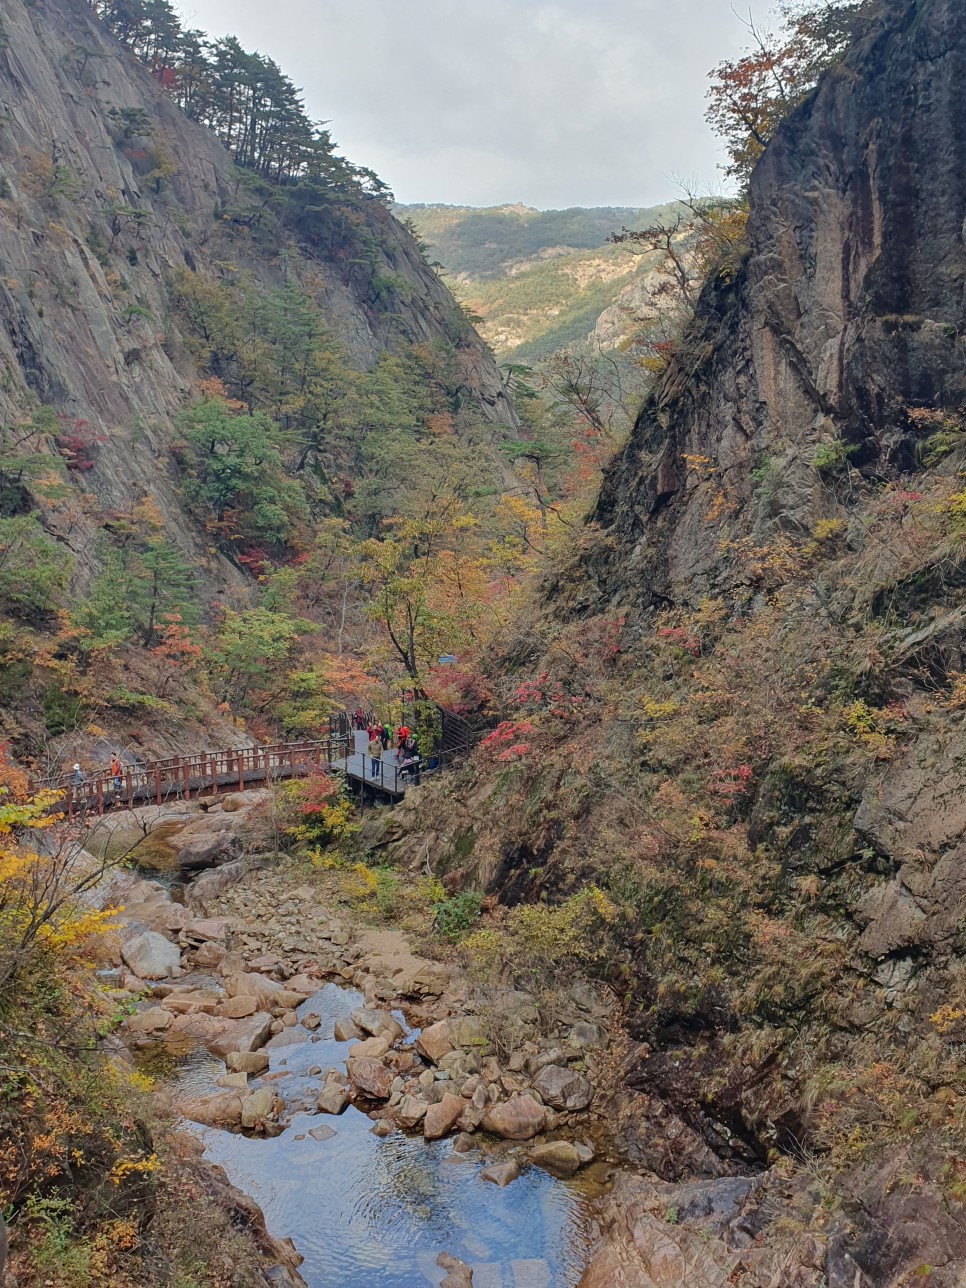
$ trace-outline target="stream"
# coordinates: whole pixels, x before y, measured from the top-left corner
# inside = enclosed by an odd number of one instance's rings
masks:
[[[297,1016],[317,1015],[322,1023],[312,1033],[300,1024],[279,1034],[267,1048],[271,1063],[268,1073],[251,1080],[252,1087],[270,1084],[286,1103],[285,1128],[276,1138],[255,1138],[187,1123],[202,1139],[207,1159],[222,1166],[232,1182],[259,1202],[272,1235],[291,1238],[305,1260],[299,1271],[311,1288],[422,1288],[439,1285],[444,1272],[435,1265],[438,1253],[447,1252],[474,1267],[473,1288],[574,1288],[582,1274],[594,1235],[596,1203],[607,1192],[606,1167],[597,1163],[566,1183],[526,1164],[520,1177],[504,1189],[480,1179],[481,1168],[494,1160],[477,1147],[466,1153],[455,1152],[452,1138],[431,1142],[396,1131],[384,1139],[372,1134],[373,1120],[351,1105],[338,1117],[315,1112],[321,1070],[343,1068],[350,1044],[333,1038],[334,1021],[365,1003],[361,992],[329,983],[299,1006]],[[176,1077],[190,1095],[209,1092],[225,1066],[201,1052],[178,1063]],[[417,1034],[407,1027],[407,1042]]]

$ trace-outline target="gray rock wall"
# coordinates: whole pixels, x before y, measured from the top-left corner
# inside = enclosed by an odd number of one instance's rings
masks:
[[[0,168],[6,185],[0,198],[0,417],[19,417],[36,399],[71,417],[86,420],[104,441],[81,484],[94,498],[93,506],[63,505],[46,519],[74,555],[81,580],[92,570],[93,512],[122,508],[147,490],[157,500],[173,537],[196,558],[211,595],[242,585],[239,572],[209,552],[181,511],[170,453],[172,416],[183,406],[195,374],[171,311],[167,284],[173,270],[231,263],[270,284],[284,280],[277,247],[262,248],[244,230],[216,217],[216,210],[234,201],[238,184],[228,155],[211,134],[188,120],[142,66],[110,36],[82,0],[6,0],[3,7],[5,42],[0,51]],[[452,338],[453,297],[423,260],[412,238],[379,202],[372,202],[363,215],[380,248],[376,273],[407,282],[406,299],[370,300],[367,277],[302,244],[293,268],[360,369],[372,364],[399,334],[412,341]],[[468,385],[484,416],[495,424],[517,425],[492,356],[474,332],[461,345]],[[111,134],[110,110],[143,108],[174,171],[157,191],[143,139],[119,143]],[[144,210],[148,217],[140,233],[128,211]]]
[[[606,478],[596,515],[618,552],[594,566],[604,598],[697,601],[728,578],[718,547],[722,539],[779,528],[807,533],[828,504],[811,461],[819,443],[843,439],[855,465],[888,471],[912,467],[916,434],[907,408],[958,408],[966,401],[966,363],[963,355],[966,191],[966,8],[957,0],[904,0],[890,5],[887,19],[860,43],[781,129],[752,177],[748,259],[735,280],[709,283],[683,351],[640,416],[632,438]],[[708,501],[683,459],[685,454],[713,459],[726,504],[717,522],[707,522]],[[767,497],[757,493],[752,473],[766,463],[771,477]]]

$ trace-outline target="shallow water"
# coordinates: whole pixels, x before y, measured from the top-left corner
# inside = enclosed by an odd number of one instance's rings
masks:
[[[293,1115],[283,1134],[273,1139],[256,1139],[199,1127],[208,1158],[222,1165],[233,1182],[260,1203],[272,1234],[291,1237],[305,1261],[300,1271],[311,1288],[419,1288],[439,1284],[443,1274],[434,1261],[443,1250],[474,1266],[474,1288],[573,1288],[580,1278],[593,1232],[595,1201],[604,1190],[587,1172],[577,1182],[563,1183],[536,1168],[526,1167],[521,1177],[503,1190],[480,1179],[483,1153],[455,1154],[451,1139],[432,1143],[397,1132],[383,1140],[371,1134],[372,1120],[351,1106],[340,1117],[300,1111],[314,1105],[321,1077],[308,1069],[342,1066],[349,1045],[332,1039],[333,1022],[363,1002],[357,992],[329,984],[299,1008],[300,1017],[313,1011],[323,1021],[313,1035],[300,1027],[291,1031],[306,1040],[270,1049],[271,1071],[292,1075],[271,1081]],[[194,1091],[204,1091],[223,1066],[197,1056],[181,1072]],[[324,1140],[307,1134],[321,1128]]]

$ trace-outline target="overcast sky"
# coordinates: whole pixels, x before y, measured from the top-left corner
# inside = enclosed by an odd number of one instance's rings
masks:
[[[655,204],[675,195],[675,177],[705,185],[717,183],[720,154],[703,118],[707,70],[742,47],[744,32],[729,0],[182,0],[186,20],[213,35],[236,34],[245,46],[270,54],[304,91],[309,112],[328,121],[343,154],[376,170],[402,201],[486,205],[520,201],[539,208]]]

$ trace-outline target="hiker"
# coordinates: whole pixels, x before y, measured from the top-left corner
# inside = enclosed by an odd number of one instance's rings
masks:
[[[354,728],[359,731],[360,731],[366,728],[366,723],[365,714],[360,706],[354,712],[352,716]]]
[[[84,777],[79,763],[74,763],[72,770],[72,775],[71,780],[72,786],[75,792],[80,792],[84,786]]]
[[[415,750],[407,750],[406,757],[402,762],[400,769],[400,777],[412,777],[413,783],[416,787],[420,785],[421,766],[421,758]]]
[[[381,761],[383,753],[383,747],[381,739],[376,736],[371,736],[368,749],[371,760],[371,775],[375,779],[380,777]]]
[[[411,730],[407,725],[403,724],[396,730],[396,747],[402,749],[406,741],[411,735]]]
[[[379,735],[382,742],[384,752],[388,750],[391,739],[391,730],[387,724],[383,724],[380,728]]]
[[[122,776],[121,764],[116,753],[111,755],[110,766],[110,772],[113,783],[114,794],[119,795],[121,790]]]

